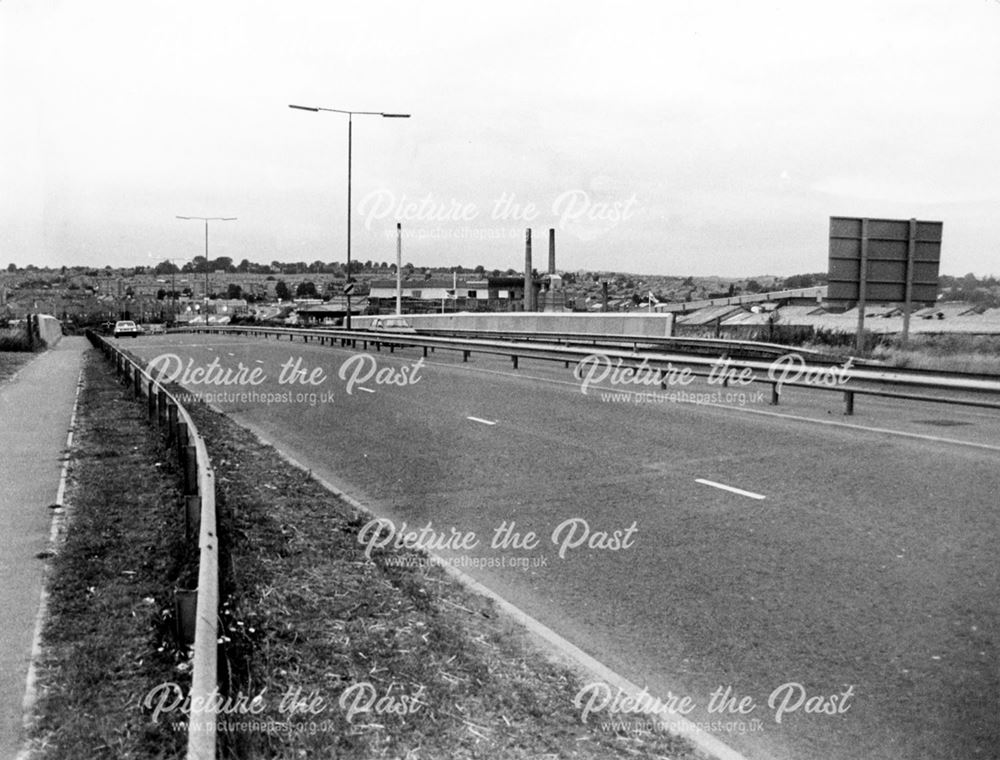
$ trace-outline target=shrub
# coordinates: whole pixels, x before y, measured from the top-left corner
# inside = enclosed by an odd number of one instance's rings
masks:
[[[24,331],[19,329],[8,330],[0,331],[0,351],[13,352],[22,352],[31,351],[32,348]]]

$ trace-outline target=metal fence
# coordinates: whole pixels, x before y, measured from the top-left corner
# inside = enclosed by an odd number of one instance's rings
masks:
[[[625,341],[632,346],[622,346],[623,335],[587,340],[588,345],[579,345],[580,335],[571,333],[537,335],[534,340],[513,339],[509,340],[448,337],[398,332],[330,329],[268,328],[248,326],[210,326],[185,329],[199,332],[254,335],[345,346],[393,350],[398,347],[420,347],[425,357],[433,350],[460,351],[465,362],[476,352],[510,357],[515,370],[521,358],[564,363],[567,368],[598,353],[619,367],[667,372],[672,368],[689,367],[693,376],[715,376],[723,387],[728,387],[728,379],[720,378],[717,365],[724,355],[728,374],[750,369],[754,381],[770,384],[770,404],[779,405],[782,390],[795,387],[842,393],[845,415],[854,415],[856,396],[875,396],[1000,410],[1000,377],[850,364],[837,375],[837,366],[791,349],[780,353],[781,346],[761,346],[770,356],[741,357],[733,343],[726,348],[718,342],[714,347],[719,353],[714,356],[697,353],[681,339],[673,346],[663,344],[654,350],[645,350],[651,339],[640,336]]]
[[[214,760],[216,753],[217,700],[210,697],[218,691],[217,658],[219,591],[219,543],[216,525],[216,500],[215,477],[205,443],[188,412],[167,389],[153,379],[138,362],[111,342],[91,331],[86,334],[91,343],[102,351],[124,383],[129,385],[137,401],[145,398],[150,424],[156,424],[165,436],[168,446],[176,453],[182,475],[181,486],[184,498],[186,531],[189,539],[197,538],[199,550],[198,581],[193,620],[180,620],[180,628],[193,630],[193,657],[187,756],[189,760]],[[177,604],[179,618],[189,614],[184,604]]]

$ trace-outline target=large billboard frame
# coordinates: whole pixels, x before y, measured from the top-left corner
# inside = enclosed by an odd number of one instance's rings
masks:
[[[828,272],[828,301],[856,302],[858,310],[856,349],[861,352],[863,345],[865,307],[869,299],[884,302],[903,302],[903,343],[908,339],[910,314],[913,302],[932,303],[937,299],[938,280],[943,222],[930,221],[831,216],[830,221],[830,248]]]

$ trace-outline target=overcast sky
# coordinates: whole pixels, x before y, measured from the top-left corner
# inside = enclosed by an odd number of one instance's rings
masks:
[[[1000,274],[1000,6],[999,0],[868,0],[749,2],[377,2],[214,0],[0,0],[0,172],[0,264],[139,266],[204,253],[204,226],[174,216],[238,216],[210,226],[210,256],[256,261],[343,261],[346,257],[348,119],[342,114],[290,110],[288,104],[412,114],[412,119],[353,118],[353,259],[395,261],[395,221],[404,222],[404,263],[523,268],[525,227],[533,228],[535,263],[545,265],[548,227],[556,228],[559,269],[609,269],[658,274],[782,275],[826,270],[830,215],[943,220],[943,273]]]

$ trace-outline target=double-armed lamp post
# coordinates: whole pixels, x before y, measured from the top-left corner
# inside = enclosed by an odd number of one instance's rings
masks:
[[[385,118],[410,118],[410,114],[377,112],[369,111],[355,111],[340,109],[294,105],[290,104],[289,108],[314,112],[326,111],[348,115],[348,164],[347,187],[347,256],[346,273],[347,279],[345,289],[345,293],[347,297],[347,308],[345,325],[347,329],[351,328],[351,238],[351,224],[352,206],[351,189],[352,167],[352,124],[354,115],[366,115],[379,116]]]
[[[169,258],[165,259],[171,264],[171,297],[172,307],[171,311],[172,315],[172,320],[176,320],[177,304],[176,279],[176,273],[178,268],[175,262],[182,261],[188,261],[190,257],[179,257],[175,258]]]
[[[183,220],[196,220],[203,221],[205,226],[205,282],[204,315],[206,327],[208,323],[207,311],[209,295],[209,245],[208,241],[209,237],[209,221],[235,221],[237,217],[213,217],[191,216],[178,216],[175,218]]]

